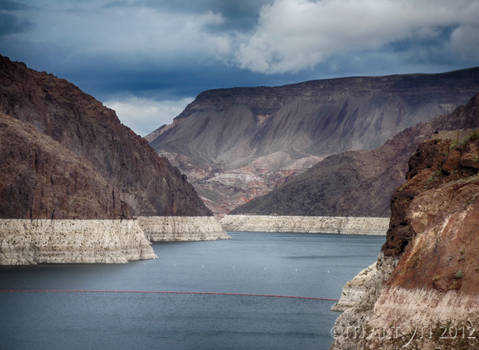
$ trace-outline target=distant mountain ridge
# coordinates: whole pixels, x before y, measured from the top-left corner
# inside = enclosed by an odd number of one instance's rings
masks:
[[[276,87],[263,87],[220,89],[203,92],[169,125],[163,126],[147,136],[151,145],[187,175],[209,207],[217,213],[225,213],[257,196],[263,195],[285,182],[286,178],[301,173],[329,155],[350,150],[371,149],[377,147],[402,130],[418,123],[428,121],[438,115],[447,114],[459,105],[464,103],[479,90],[479,67],[440,74],[417,74],[376,77],[357,77],[320,80]]]
[[[352,151],[339,154],[328,157],[300,175],[290,178],[287,183],[264,196],[259,197],[232,211],[232,214],[262,214],[332,216],[381,216],[388,217],[390,213],[390,199],[397,187],[403,183],[408,169],[408,161],[420,143],[432,137],[437,130],[471,129],[479,127],[479,93],[464,106],[460,106],[451,114],[439,117],[428,123],[421,123],[416,126],[406,129],[380,147],[373,150]]]

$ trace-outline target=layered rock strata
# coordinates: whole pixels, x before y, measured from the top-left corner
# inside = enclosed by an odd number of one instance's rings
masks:
[[[396,188],[402,184],[408,170],[408,160],[415,151],[419,144],[431,138],[437,132],[441,130],[453,130],[473,128],[479,127],[479,119],[469,118],[479,99],[479,95],[475,95],[465,106],[460,106],[451,114],[440,116],[428,123],[422,123],[401,132],[381,146],[372,150],[353,151],[337,154],[326,158],[300,175],[287,178],[287,182],[263,197],[257,197],[229,214],[284,215],[345,216],[364,216],[383,217],[390,216],[390,199]]]
[[[294,216],[242,215],[226,215],[219,221],[226,231],[239,232],[287,232],[310,233],[358,234],[367,235],[385,235],[389,224],[389,218],[361,217]]]
[[[409,162],[408,181],[395,192],[392,201],[392,216],[386,242],[382,249],[383,258],[397,261],[397,266],[391,271],[377,267],[384,277],[375,287],[365,290],[364,286],[373,282],[375,277],[358,276],[345,287],[344,296],[363,293],[359,298],[345,297],[344,306],[346,310],[336,321],[333,349],[396,349],[400,347],[418,349],[474,349],[479,347],[479,338],[476,331],[479,320],[479,237],[478,233],[479,221],[479,130],[456,133],[440,133],[432,140],[421,144]],[[356,337],[346,332],[349,325],[354,325],[359,331]],[[470,110],[472,118],[479,118],[479,103]],[[350,292],[354,285],[356,292]]]
[[[260,87],[220,89],[202,92],[170,125],[161,126],[147,137],[151,144],[160,154],[164,155],[188,177],[207,204],[217,214],[224,214],[252,199],[265,194],[286,182],[291,176],[300,174],[328,155],[351,150],[374,149],[402,130],[421,122],[426,122],[437,116],[449,113],[457,106],[466,103],[471,96],[479,91],[479,68],[463,70],[439,74],[418,74],[375,77],[352,77],[311,81],[275,87]],[[270,214],[276,212],[281,215],[324,215],[381,216],[384,214],[341,214],[341,208],[350,206],[349,202],[337,202],[338,213],[307,212],[308,205],[314,203],[315,199],[302,196],[307,202],[303,211],[293,213],[274,209],[268,213],[268,206],[261,212],[244,212],[235,214]],[[341,190],[341,182],[328,178],[336,183],[336,191]],[[389,193],[383,195],[388,200]],[[365,199],[360,204],[368,204]]]
[[[140,226],[150,240],[154,242],[163,241],[188,241],[217,240],[230,239],[214,216],[193,216],[189,217],[185,216],[158,216],[140,217],[137,219]]]
[[[148,259],[154,259],[156,256],[149,242],[135,220],[77,220],[59,219],[55,220],[41,219],[0,219],[0,265],[26,265],[42,263],[126,263],[133,260]]]

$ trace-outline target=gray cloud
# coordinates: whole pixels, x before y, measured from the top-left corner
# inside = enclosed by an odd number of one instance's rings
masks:
[[[195,14],[187,13],[170,13],[140,6],[125,8],[120,7],[106,8],[100,3],[88,1],[83,2],[63,1],[44,1],[40,9],[20,11],[21,15],[33,23],[34,30],[16,35],[6,46],[15,48],[14,40],[25,48],[25,53],[34,49],[40,42],[43,51],[60,51],[65,54],[57,56],[57,64],[61,65],[65,64],[73,66],[79,60],[110,60],[125,66],[138,65],[165,66],[183,63],[194,58],[195,61],[208,60],[221,60],[230,55],[231,47],[231,36],[222,33],[209,31],[208,27],[225,23],[221,14],[209,11]]]
[[[433,52],[441,57],[449,57],[452,51],[456,53],[456,66],[477,63],[479,39],[478,33],[479,2],[474,0],[438,1],[418,0],[325,0],[321,1],[299,0],[263,0],[259,1],[207,0],[190,1],[117,0],[91,1],[55,0],[25,1],[27,5],[39,5],[37,9],[32,10],[11,1],[5,2],[7,7],[18,9],[5,14],[3,32],[18,34],[3,46],[15,54],[23,51],[23,56],[32,57],[41,52],[37,62],[55,51],[57,67],[74,67],[80,62],[110,62],[130,71],[132,67],[155,69],[174,69],[194,65],[198,67],[212,66],[211,62],[228,67],[237,67],[262,74],[296,74],[303,71],[315,72],[333,57],[354,52],[391,52],[420,51],[423,61],[435,58],[427,52]],[[411,55],[400,55],[406,59],[418,60]],[[31,21],[34,30],[25,31]]]
[[[376,50],[388,44],[403,40],[420,40],[434,38],[441,34],[441,28],[455,26],[448,43],[467,58],[471,58],[471,46],[478,47],[479,37],[473,33],[479,33],[479,2],[473,0],[439,1],[415,0],[382,0],[378,1],[368,0],[345,1],[341,0],[333,0],[313,2],[306,0],[275,0],[273,4],[264,6],[261,12],[258,25],[254,34],[242,43],[236,57],[241,67],[264,73],[277,73],[292,72],[313,67],[334,54],[360,50]]]

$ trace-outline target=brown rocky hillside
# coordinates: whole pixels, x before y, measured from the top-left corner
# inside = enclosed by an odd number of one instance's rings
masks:
[[[31,189],[45,193],[51,190],[62,191],[65,196],[75,192],[82,183],[85,187],[85,194],[97,188],[99,198],[87,202],[93,205],[87,209],[87,204],[78,206],[78,215],[91,217],[96,209],[98,217],[119,215],[118,206],[124,201],[123,207],[130,207],[132,215],[211,215],[186,178],[164,158],[159,157],[147,142],[121,123],[114,112],[70,83],[52,75],[31,70],[22,63],[12,61],[0,55],[0,111],[36,128],[37,131],[52,139],[49,143],[45,138],[36,141],[30,136],[11,145],[2,141],[2,162],[10,162],[9,173],[3,173],[4,179],[20,171],[11,167],[20,159],[19,166],[24,167],[21,178],[8,180],[0,185],[5,190],[2,194],[2,201],[11,197],[3,197],[8,194]],[[41,206],[17,208],[22,217],[34,217],[50,217],[52,212],[69,216],[72,212],[62,205],[69,205],[65,198],[56,200],[45,200]],[[76,175],[72,178],[65,176],[61,177],[64,183],[60,186],[55,182],[38,187],[39,183],[34,186],[36,180],[42,182],[51,170],[52,179],[59,175],[62,163]],[[29,151],[30,146],[36,147],[49,163],[33,169],[36,163],[31,161],[34,154]],[[21,134],[22,124],[15,124],[10,121],[8,130]],[[54,141],[63,147],[58,147],[58,156],[49,151]],[[12,216],[11,210],[5,207],[0,216]],[[25,200],[22,205],[32,205],[26,194],[20,194]],[[68,163],[63,160],[73,154],[77,156]],[[104,190],[99,190],[100,183],[106,184]],[[107,200],[105,192],[115,197]],[[30,129],[23,132],[34,135]],[[29,185],[22,189],[24,183]]]
[[[479,320],[479,234],[479,129],[470,127],[477,124],[479,117],[479,98],[477,94],[467,106],[460,108],[448,118],[435,121],[449,126],[461,124],[466,128],[452,131],[439,131],[418,146],[408,161],[407,180],[394,193],[391,203],[391,219],[386,241],[376,263],[364,270],[345,286],[342,296],[344,307],[335,324],[335,335],[331,350],[356,349],[476,349],[479,339],[474,330]],[[352,336],[347,331],[352,327],[358,330],[358,336]]]
[[[367,329],[374,329],[386,324],[401,328],[405,336],[401,338],[367,338],[360,348],[369,349],[393,349],[406,346],[424,349],[444,348],[455,349],[476,349],[479,339],[472,328],[479,320],[479,270],[478,265],[479,243],[479,130],[459,135],[455,133],[443,134],[434,140],[421,144],[409,163],[408,182],[397,190],[393,198],[391,224],[383,250],[385,256],[399,257],[399,262],[386,283],[369,317]],[[412,336],[416,327],[426,328],[425,336]],[[463,327],[467,332],[463,337],[459,330]],[[451,332],[446,338],[444,332]]]
[[[41,133],[31,125],[4,114],[0,112],[0,199],[0,212],[3,218],[67,218],[71,219],[80,218],[86,219],[103,218],[128,218],[131,214],[131,209],[121,200],[119,191],[110,185],[90,166],[89,162],[72,152],[48,136]]]

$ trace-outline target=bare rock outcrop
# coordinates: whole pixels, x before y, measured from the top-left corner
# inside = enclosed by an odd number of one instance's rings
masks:
[[[354,278],[345,285],[339,302],[332,307],[333,311],[342,312],[337,319],[332,330],[333,342],[331,346],[331,350],[355,350],[364,349],[364,342],[367,337],[371,335],[371,330],[368,326],[369,318],[376,302],[384,289],[384,285],[389,278],[397,263],[397,258],[391,257],[385,257],[380,253],[377,262],[362,271]]]
[[[195,216],[191,217],[185,216],[153,216],[143,217],[139,216],[137,221],[149,239],[154,242],[167,241],[191,241],[214,240],[231,239],[214,216]]]
[[[87,161],[48,136],[38,131],[34,126],[4,114],[0,112],[0,199],[0,218],[14,219],[18,218],[29,219],[41,218],[46,219],[90,219],[101,218],[106,219],[127,218],[131,216],[131,209],[125,202],[121,201],[119,191],[108,183]]]
[[[432,139],[421,144],[409,161],[408,182],[397,189],[392,200],[392,214],[386,242],[382,249],[377,269],[384,276],[381,282],[366,292],[338,318],[335,328],[336,335],[331,349],[395,349],[400,348],[425,349],[449,348],[460,349],[473,349],[478,347],[479,339],[475,331],[479,320],[479,271],[478,267],[479,237],[479,130],[463,130],[456,132],[440,132]],[[471,119],[479,119],[479,101],[476,97],[459,112]],[[385,259],[394,262],[395,267],[391,269],[380,268],[379,263]],[[345,289],[345,294],[351,294],[350,287],[356,283],[351,282]],[[355,334],[348,332],[348,325],[358,329]],[[364,278],[364,284],[372,283],[373,279]]]
[[[117,189],[116,195],[130,207],[135,215],[188,215],[192,216],[211,215],[211,212],[207,209],[185,177],[164,158],[159,157],[143,138],[135,134],[132,130],[121,124],[114,111],[108,108],[67,81],[46,73],[29,69],[22,63],[10,61],[7,57],[0,56],[0,111],[31,125],[82,158],[106,180],[109,184]]]
[[[28,265],[44,263],[126,263],[133,260],[154,259],[156,255],[144,233],[135,220],[99,220],[77,219],[73,220],[65,219],[52,220],[44,219],[0,219],[0,265]]]
[[[247,232],[286,232],[309,233],[355,234],[370,235],[385,235],[389,225],[389,218],[359,217],[338,217],[316,216],[279,216],[273,215],[269,216],[263,215],[226,215],[219,221],[226,231]]]

